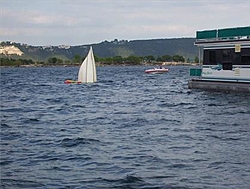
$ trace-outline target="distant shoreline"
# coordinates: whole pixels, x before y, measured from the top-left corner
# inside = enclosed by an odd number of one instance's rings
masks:
[[[115,63],[109,64],[100,62],[96,62],[96,66],[98,67],[115,66],[197,66],[200,64],[198,63],[177,62],[153,62],[155,63],[149,62],[145,62],[140,64],[128,63]],[[49,64],[31,64],[29,65],[24,65],[6,66],[0,66],[1,68],[16,67],[28,68],[31,67],[78,67],[82,64],[53,64],[55,65]]]

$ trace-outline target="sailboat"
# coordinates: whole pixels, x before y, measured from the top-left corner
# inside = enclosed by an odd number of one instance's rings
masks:
[[[82,63],[79,70],[78,75],[78,79],[77,81],[71,80],[65,80],[65,84],[77,84],[88,83],[92,83],[97,82],[96,68],[94,56],[92,46],[91,46],[87,56],[86,57]]]

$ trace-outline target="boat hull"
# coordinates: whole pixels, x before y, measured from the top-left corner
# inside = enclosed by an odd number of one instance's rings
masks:
[[[145,73],[150,74],[161,74],[166,73],[170,70],[166,68],[162,69],[158,69],[154,68],[156,69],[151,69],[145,70]]]
[[[82,84],[82,82],[81,81],[69,80],[65,80],[64,83],[67,84]]]
[[[226,81],[245,82],[250,82],[250,66],[246,65],[247,66],[237,65],[233,65],[231,70],[222,70],[224,69],[219,70],[213,69],[212,65],[210,66],[205,65],[204,67],[203,65],[202,73],[201,75],[203,79],[209,80]]]

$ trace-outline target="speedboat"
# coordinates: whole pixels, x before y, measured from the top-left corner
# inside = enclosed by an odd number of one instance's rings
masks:
[[[161,68],[156,68],[145,70],[145,73],[150,74],[160,74],[168,72],[170,70],[168,68],[160,67]]]

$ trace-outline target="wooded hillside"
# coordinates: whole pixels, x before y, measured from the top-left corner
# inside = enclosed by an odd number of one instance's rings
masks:
[[[122,40],[104,41],[100,43],[95,44],[91,44],[76,46],[68,46],[64,45],[54,46],[34,46],[12,42],[1,42],[0,47],[9,46],[13,46],[18,48],[23,53],[22,55],[8,54],[8,55],[1,53],[0,56],[6,58],[6,57],[18,59],[30,59],[36,61],[47,61],[53,57],[59,58],[63,60],[73,60],[76,55],[78,55],[82,57],[86,56],[90,46],[92,46],[95,55],[100,58],[103,58],[119,56],[123,57],[136,56],[141,57],[149,56],[160,57],[166,55],[172,56],[177,55],[183,56],[185,59],[194,60],[198,53],[197,47],[194,46],[195,38],[175,38],[171,39],[162,39],[140,40],[131,40],[133,41]]]

